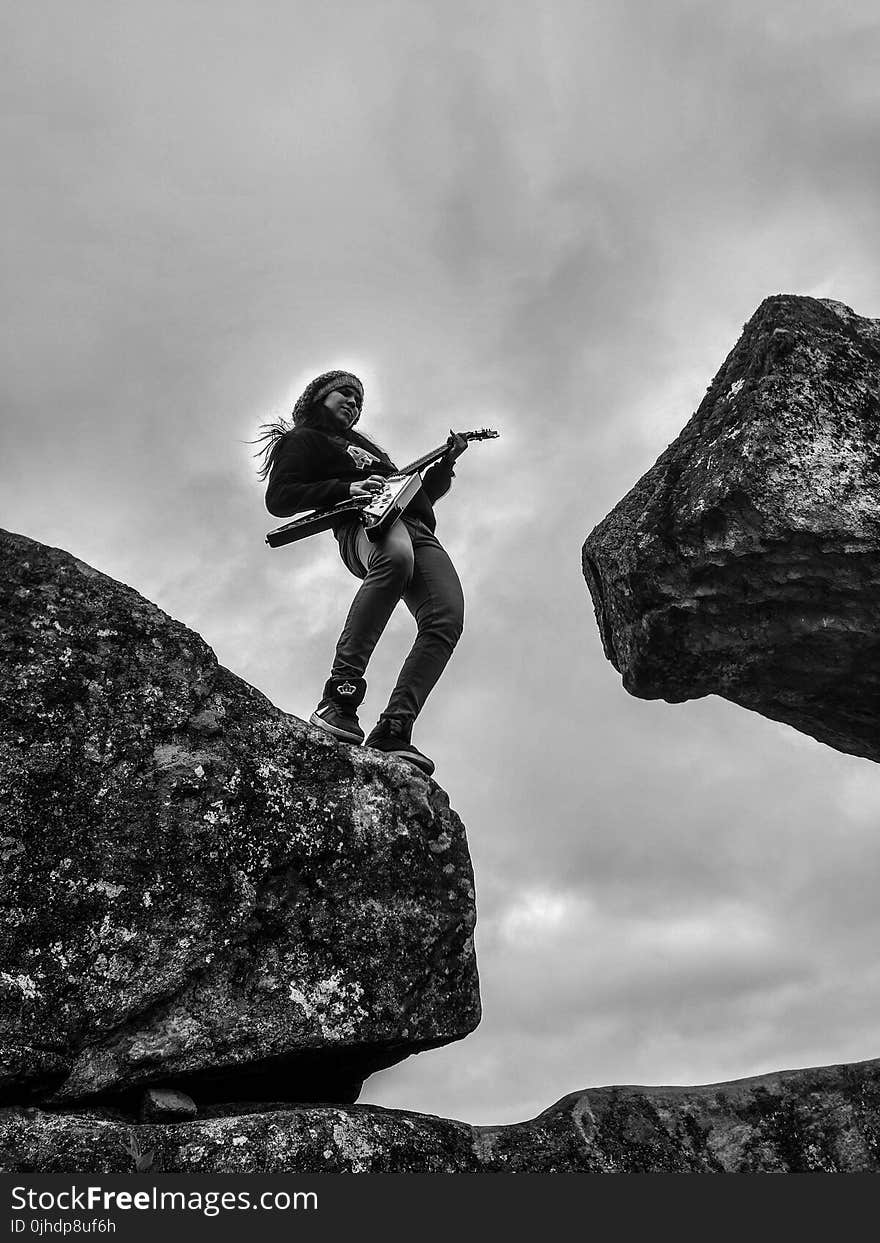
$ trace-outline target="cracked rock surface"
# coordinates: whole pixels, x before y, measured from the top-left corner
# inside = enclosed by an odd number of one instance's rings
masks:
[[[605,650],[631,695],[677,702],[713,693],[792,726],[841,751],[880,761],[880,321],[860,317],[841,302],[777,295],[761,303],[686,428],[586,540],[582,560]]]
[[[136,1125],[109,1112],[51,1113],[37,1108],[0,1110],[0,1167],[12,1172],[104,1173],[108,1172],[341,1173],[643,1173],[757,1173],[880,1172],[880,1061],[796,1071],[695,1088],[606,1087],[570,1094],[533,1120],[509,1126],[488,1127],[371,1106],[304,1106],[229,1113],[173,1124]]]
[[[340,745],[273,706],[264,696],[222,667],[202,639],[132,590],[59,550],[0,532],[0,857],[3,869],[0,927],[0,1094],[9,1103],[141,1098],[144,1087],[175,1087],[203,1102],[236,1099],[354,1101],[366,1076],[417,1051],[460,1039],[478,1024],[480,1005],[472,936],[475,919],[473,877],[463,827],[440,787],[397,760]]]

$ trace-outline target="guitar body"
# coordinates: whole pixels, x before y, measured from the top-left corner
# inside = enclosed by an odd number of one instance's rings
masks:
[[[388,477],[382,492],[378,494],[362,511],[361,518],[368,538],[374,542],[384,536],[393,524],[401,517],[410,501],[421,486],[422,481],[419,472],[408,475],[404,474]]]
[[[360,514],[365,507],[367,498],[351,498],[325,510],[317,511],[291,521],[269,532],[264,540],[271,548],[280,547],[328,529],[341,519],[353,514]]]
[[[421,485],[421,470],[431,462],[437,460],[446,452],[448,443],[414,462],[404,470],[385,479],[382,491],[371,497],[353,497],[326,509],[313,512],[289,522],[269,532],[265,538],[270,547],[280,547],[328,529],[347,516],[356,515],[363,524],[368,538],[373,541],[380,539],[402,515]],[[497,438],[498,432],[483,429],[478,432],[461,433],[468,441]]]

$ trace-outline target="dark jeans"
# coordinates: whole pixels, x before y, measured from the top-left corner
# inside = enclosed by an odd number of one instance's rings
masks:
[[[464,626],[464,601],[460,581],[451,560],[434,535],[420,520],[398,519],[383,539],[372,543],[359,523],[348,524],[337,533],[341,556],[348,569],[363,581],[354,599],[337,646],[331,676],[362,677],[376,645],[401,597],[417,623],[417,635],[383,714],[413,721],[445,668]]]

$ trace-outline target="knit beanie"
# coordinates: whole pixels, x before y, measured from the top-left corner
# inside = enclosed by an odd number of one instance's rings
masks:
[[[331,392],[346,386],[351,386],[356,390],[358,411],[362,408],[364,393],[362,382],[355,375],[343,370],[333,370],[319,375],[309,383],[296,401],[292,414],[293,425],[301,424],[306,418],[312,406],[319,402]]]

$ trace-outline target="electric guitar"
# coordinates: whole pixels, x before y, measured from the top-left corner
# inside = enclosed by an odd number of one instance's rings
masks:
[[[312,512],[276,528],[267,534],[265,542],[274,548],[294,542],[330,528],[342,518],[355,514],[364,526],[368,538],[375,541],[382,537],[400,516],[421,486],[421,471],[442,457],[453,444],[455,434],[450,432],[450,437],[440,446],[384,480],[384,486],[380,492],[371,496],[351,497],[330,507]],[[469,441],[498,438],[498,431],[484,429],[457,434]]]

